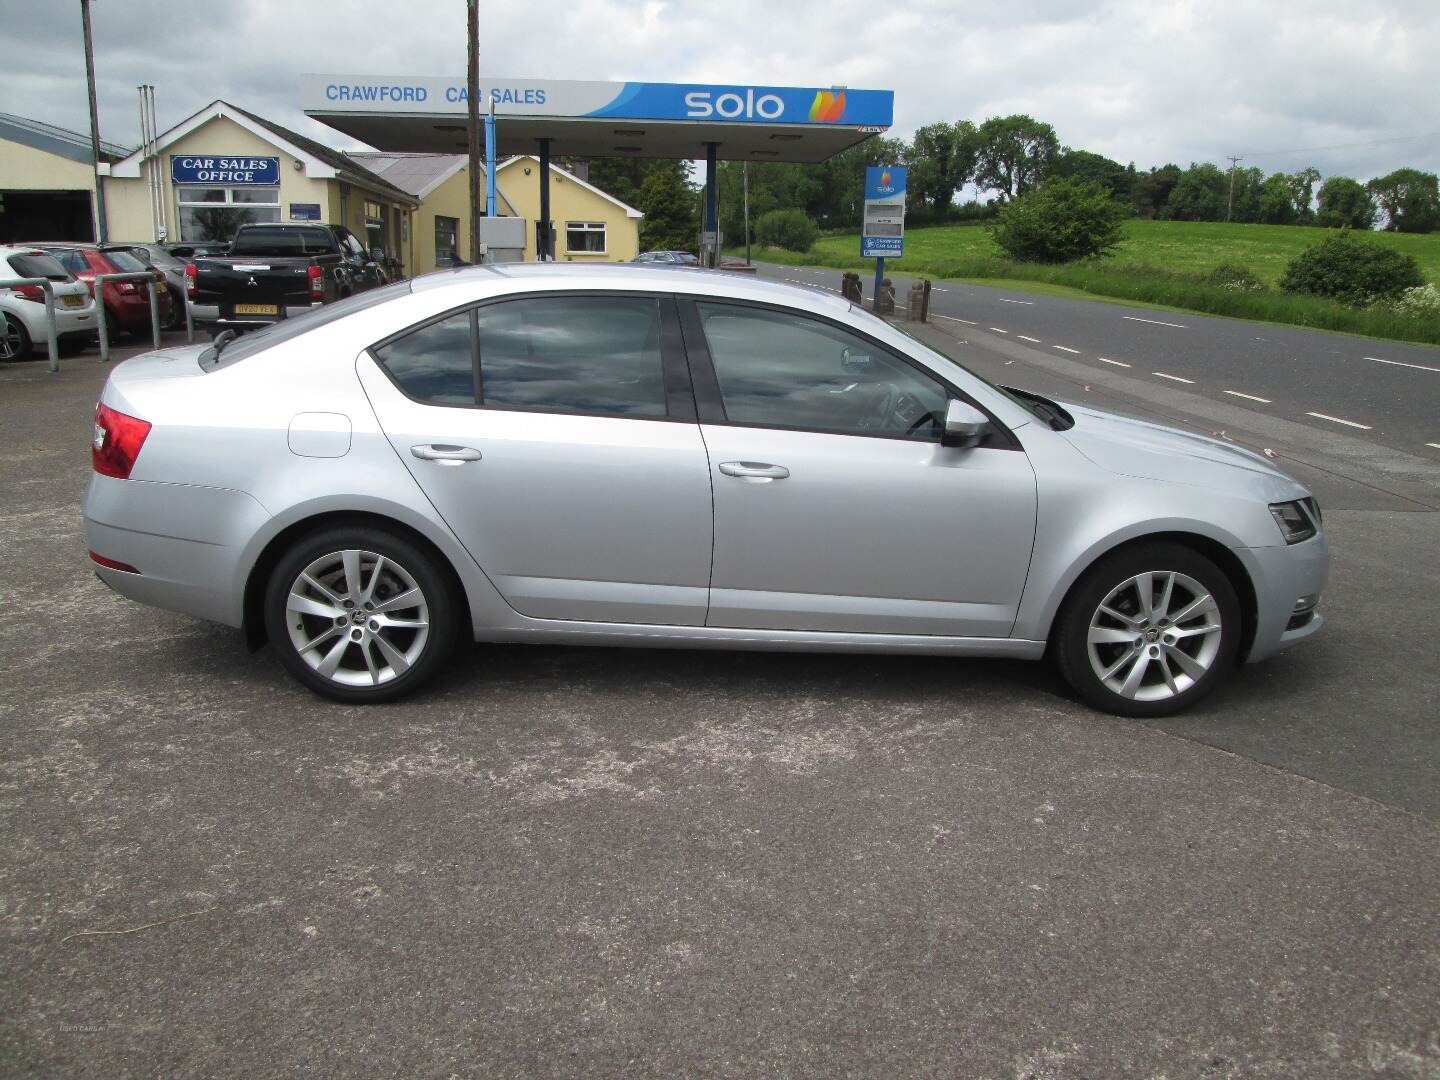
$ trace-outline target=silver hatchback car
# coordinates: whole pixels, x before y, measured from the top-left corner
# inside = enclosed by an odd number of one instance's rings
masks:
[[[1239,660],[1258,660],[1316,632],[1329,555],[1315,499],[1265,459],[1222,442],[993,385],[881,320],[830,294],[714,272],[529,265],[447,271],[358,295],[239,339],[142,355],[115,368],[97,406],[85,520],[96,573],[122,595],[244,629],[253,647],[268,639],[288,669],[313,691],[347,702],[387,701],[422,685],[463,633],[481,641],[913,653],[1053,659],[1084,701],[1119,714],[1152,716],[1183,709],[1212,689]]]

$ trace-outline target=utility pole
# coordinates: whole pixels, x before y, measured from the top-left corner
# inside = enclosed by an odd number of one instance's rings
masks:
[[[743,217],[744,221],[746,256],[746,264],[751,265],[751,238],[749,220],[748,181],[748,160],[742,162]]]
[[[104,244],[108,238],[105,201],[100,168],[100,141],[90,13],[90,0],[81,0],[84,47],[87,78],[95,193],[95,211],[96,241]]]
[[[467,57],[467,126],[470,218],[470,262],[480,263],[482,197],[480,181],[481,139],[479,113],[478,38],[478,0],[468,0]]]
[[[1229,193],[1227,204],[1227,213],[1226,222],[1228,223],[1232,220],[1233,212],[1233,203],[1236,166],[1240,160],[1244,160],[1242,156],[1227,156],[1231,164],[1230,170]]]

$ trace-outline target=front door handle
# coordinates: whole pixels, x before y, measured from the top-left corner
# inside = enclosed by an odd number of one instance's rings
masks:
[[[724,462],[717,467],[723,474],[733,477],[772,480],[787,478],[790,474],[789,470],[784,466],[752,462]]]
[[[423,444],[412,446],[411,451],[412,455],[423,460],[435,461],[443,465],[458,466],[470,461],[476,461],[482,458],[481,450],[470,447],[442,444]]]

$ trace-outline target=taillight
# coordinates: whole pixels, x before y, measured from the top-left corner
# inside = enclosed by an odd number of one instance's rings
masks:
[[[186,281],[187,298],[193,301],[197,298],[197,266],[192,262],[186,265],[184,273]]]
[[[308,268],[311,300],[324,300],[323,267],[313,265]]]
[[[127,573],[136,574],[140,573],[137,568],[129,564],[103,556],[91,550],[89,554],[90,559],[99,565],[107,568]]]
[[[20,297],[24,299],[40,303],[44,303],[44,291],[41,286],[33,285],[23,285],[19,286],[12,286],[11,290]]]
[[[102,404],[97,404],[92,445],[92,463],[94,470],[100,474],[127,480],[151,427],[149,422],[121,413]]]

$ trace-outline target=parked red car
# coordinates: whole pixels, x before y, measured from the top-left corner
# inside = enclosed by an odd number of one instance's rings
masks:
[[[52,255],[77,278],[86,282],[94,295],[93,279],[99,274],[152,272],[157,279],[161,326],[171,325],[174,300],[166,287],[163,274],[144,265],[126,245],[107,245],[47,242],[34,245]],[[149,337],[151,330],[148,290],[143,281],[105,282],[103,292],[108,332],[112,338],[124,332]]]

